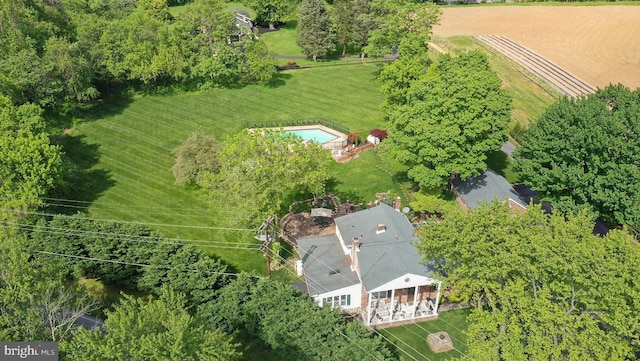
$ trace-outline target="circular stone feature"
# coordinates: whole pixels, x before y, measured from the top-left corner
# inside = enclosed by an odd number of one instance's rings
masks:
[[[447,332],[439,332],[437,333],[432,333],[427,336],[427,342],[431,350],[436,353],[440,353],[450,351],[454,349],[452,341]]]

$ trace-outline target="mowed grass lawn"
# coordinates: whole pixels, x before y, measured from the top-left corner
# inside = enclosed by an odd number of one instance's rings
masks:
[[[105,102],[88,118],[78,120],[65,143],[70,157],[83,164],[88,176],[76,190],[75,200],[90,202],[89,213],[93,218],[148,223],[167,237],[178,238],[177,242],[193,243],[220,257],[239,270],[264,272],[264,259],[256,250],[253,230],[226,230],[234,216],[232,204],[224,209],[211,209],[205,195],[199,189],[177,186],[170,169],[174,162],[172,151],[197,129],[222,141],[229,135],[241,130],[244,122],[299,119],[320,117],[340,123],[361,134],[368,134],[369,129],[383,127],[383,115],[379,108],[383,98],[375,79],[379,64],[365,64],[298,70],[282,73],[268,86],[250,86],[238,89],[219,89],[199,94],[150,95]],[[333,175],[332,190],[350,194],[363,201],[373,201],[376,192],[401,191],[390,174],[401,172],[403,168],[393,161],[382,160],[371,152],[349,163],[332,165],[330,169]]]
[[[438,319],[431,321],[421,322],[388,328],[378,331],[387,339],[394,344],[401,360],[411,361],[420,360],[425,360],[434,361],[455,359],[464,359],[468,349],[466,332],[468,325],[466,318],[469,313],[469,309],[460,309],[440,313]],[[455,349],[448,352],[437,354],[431,351],[426,341],[428,334],[435,333],[443,331],[448,332]]]

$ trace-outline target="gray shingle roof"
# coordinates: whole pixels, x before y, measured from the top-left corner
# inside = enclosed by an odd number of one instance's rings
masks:
[[[478,176],[469,178],[465,181],[457,179],[453,182],[458,194],[465,204],[470,208],[474,208],[478,206],[482,203],[490,203],[497,199],[500,201],[504,201],[510,198],[524,206],[528,203],[523,201],[519,195],[508,182],[506,179],[491,169],[488,169]]]
[[[358,255],[362,281],[367,292],[408,273],[426,276],[434,275],[433,269],[423,263],[414,245],[418,240],[410,223],[404,214],[383,203],[378,206],[340,217],[334,220],[346,244],[351,244],[353,237],[358,237],[361,245]],[[385,232],[376,235],[376,229],[379,224],[383,224],[386,228]]]
[[[325,236],[314,236],[297,239],[298,244],[302,258],[305,276],[310,296],[312,296],[354,285],[360,283],[356,272],[352,271],[347,256],[345,256],[339,240],[336,235],[329,235]]]

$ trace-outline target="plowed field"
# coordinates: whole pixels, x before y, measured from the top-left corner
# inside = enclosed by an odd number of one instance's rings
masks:
[[[640,86],[640,6],[507,6],[463,7],[444,7],[441,24],[434,28],[434,36],[469,35],[502,35],[540,54],[593,86],[602,87],[612,83],[621,83],[634,89]]]

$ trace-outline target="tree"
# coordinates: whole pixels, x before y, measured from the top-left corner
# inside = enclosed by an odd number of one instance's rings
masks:
[[[270,53],[266,45],[263,41],[257,39],[243,44],[243,51],[244,59],[241,66],[241,72],[245,82],[252,84],[266,84],[273,78],[276,72],[275,62],[275,58],[272,53]]]
[[[189,6],[190,10],[179,17],[176,26],[176,32],[180,35],[183,52],[189,56],[189,77],[191,81],[203,88],[215,86],[235,86],[247,83],[267,83],[275,73],[274,58],[261,40],[257,39],[253,33],[239,31],[235,23],[235,15],[226,8],[226,4],[219,0],[198,0]],[[241,46],[230,40],[239,38]]]
[[[112,21],[102,34],[100,40],[100,45],[103,50],[105,67],[116,79],[137,81],[148,86],[153,84],[185,79],[187,75],[185,69],[188,63],[181,48],[179,40],[175,33],[170,29],[168,21],[157,18],[155,10],[147,9],[142,2],[138,8],[125,18]]]
[[[384,144],[384,151],[387,155],[409,166],[408,176],[426,189],[445,186],[452,175],[458,175],[463,179],[476,175],[480,171],[486,169],[486,154],[500,148],[506,137],[506,126],[510,118],[510,110],[511,98],[501,88],[501,80],[491,69],[485,55],[474,51],[457,57],[442,54],[436,63],[429,67],[426,75],[412,85],[407,96],[407,103],[396,108],[389,116],[389,136]]]
[[[217,299],[199,309],[199,314],[208,321],[228,332],[238,331],[252,339],[265,344],[278,356],[284,359],[295,361],[310,360],[392,360],[396,359],[389,350],[383,340],[375,336],[360,323],[348,321],[336,311],[328,307],[320,308],[307,296],[299,293],[289,285],[266,279],[257,279],[243,274],[221,290]]]
[[[0,234],[0,261],[3,265],[0,271],[0,339],[7,341],[41,340],[46,341],[60,341],[68,338],[78,318],[97,309],[98,302],[88,297],[84,290],[72,287],[64,279],[62,269],[56,259],[30,251],[27,246],[27,240],[18,234],[3,230]]]
[[[318,56],[323,56],[335,49],[335,36],[332,26],[332,20],[330,15],[323,0],[303,0],[299,9],[299,16],[297,28],[297,36],[296,41],[306,55],[316,61]]]
[[[325,182],[328,178],[327,166],[331,159],[329,153],[316,144],[305,144],[296,136],[280,131],[258,130],[244,130],[228,138],[218,156],[219,168],[218,173],[206,173],[200,185],[208,191],[216,209],[233,209],[236,213],[237,223],[246,226],[255,226],[272,214],[278,213],[283,203],[284,196],[289,193],[309,191],[318,196],[323,190]]]
[[[95,221],[79,214],[74,216],[56,215],[49,222],[41,221],[32,228],[31,238],[36,249],[73,256],[106,260],[101,262],[79,258],[69,258],[64,262],[67,277],[74,276],[78,278],[97,278],[109,285],[113,285],[130,290],[136,290],[138,280],[144,272],[143,268],[139,264],[149,264],[149,259],[155,259],[154,255],[158,253],[166,256],[170,247],[158,234],[147,227],[142,225],[113,222]]]
[[[441,12],[434,4],[421,4],[411,0],[373,0],[370,4],[371,8],[368,21],[374,23],[373,27],[369,32],[368,44],[364,48],[364,52],[377,57],[389,54],[395,50],[401,57],[421,52],[426,52],[427,46],[430,36],[432,27],[438,23]]]
[[[640,225],[640,184],[637,180],[640,176],[640,121],[637,116],[640,109],[640,90],[632,91],[620,85],[600,89],[594,94],[575,100],[564,98],[552,105],[529,129],[522,138],[523,146],[515,153],[516,169],[541,197],[551,201],[556,212],[564,212],[586,206],[610,224]]]
[[[337,43],[342,44],[342,56],[345,56],[347,47],[352,41],[354,34],[353,27],[355,24],[355,19],[353,7],[354,7],[354,1],[350,0],[336,0],[332,9],[332,16]]]
[[[269,29],[275,29],[275,24],[282,22],[291,14],[298,4],[300,0],[246,0],[246,5],[255,10],[258,23],[268,24]]]
[[[137,298],[126,294],[113,311],[108,311],[103,330],[78,330],[70,341],[61,344],[61,349],[66,359],[71,360],[95,361],[103,359],[128,361],[143,360],[216,360],[225,361],[238,360],[241,353],[236,350],[239,345],[233,343],[232,337],[209,327],[199,319],[190,315],[185,309],[185,296],[165,287],[158,300]]]
[[[366,53],[365,53],[363,49],[368,44],[370,31],[375,28],[376,23],[371,14],[371,0],[354,0],[353,7],[353,19],[351,40],[356,48],[361,50],[361,59],[364,59]]]
[[[624,231],[613,231],[603,239],[591,233],[593,219],[584,213],[567,216],[548,216],[538,207],[532,207],[526,212],[513,212],[506,203],[495,203],[467,212],[449,213],[445,219],[420,228],[418,249],[437,269],[439,275],[463,301],[475,306],[470,316],[469,341],[471,358],[484,360],[521,359],[571,360],[576,359],[605,360],[626,360],[638,349],[640,319],[638,312],[640,306],[634,301],[640,292],[640,282],[633,274],[635,265],[640,264],[640,249]]]
[[[41,109],[34,105],[30,104],[14,107],[8,98],[0,95],[0,193],[2,197],[0,201],[0,219],[22,217],[42,205],[42,199],[55,187],[61,185],[62,166],[60,147],[51,144],[48,135],[44,133],[45,125]]]
[[[181,145],[173,150],[174,155],[176,155],[176,162],[171,169],[176,179],[176,184],[194,184],[202,180],[204,174],[208,172],[216,172],[218,167],[217,160],[217,156],[221,146],[215,138],[196,131]]]
[[[176,291],[184,294],[186,299],[185,305],[191,310],[214,299],[217,290],[223,287],[228,281],[227,266],[220,261],[191,246],[185,245],[173,245],[160,252],[156,252],[148,261],[150,267],[145,267],[142,275],[138,281],[138,290],[151,290],[160,295],[163,287],[169,285]]]

